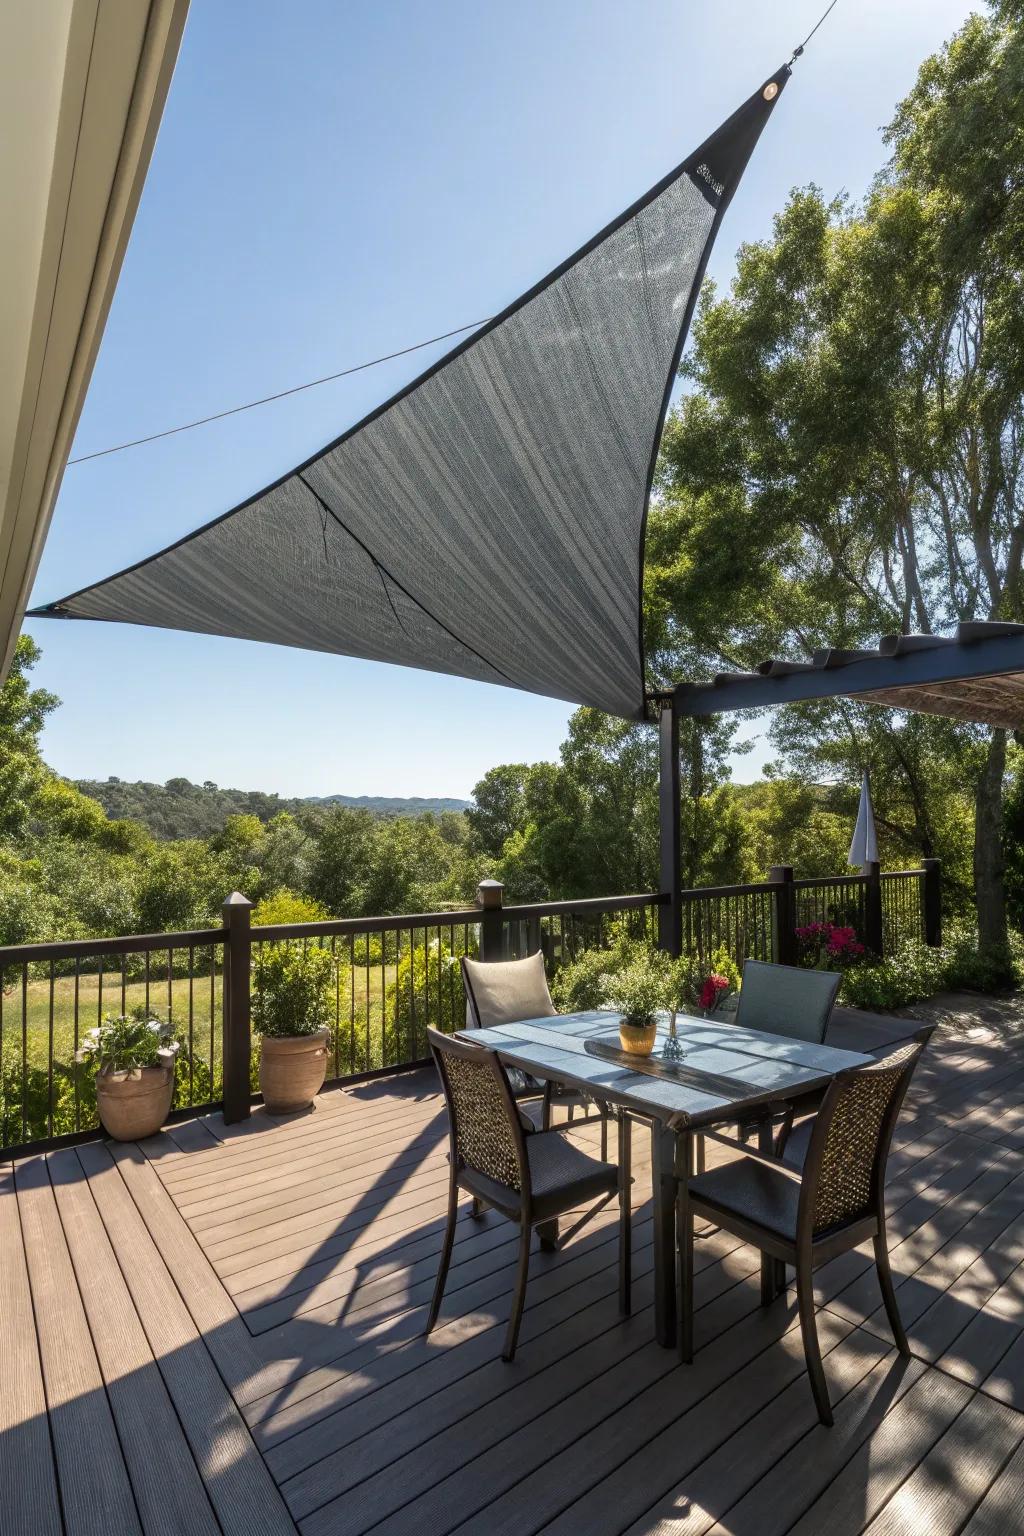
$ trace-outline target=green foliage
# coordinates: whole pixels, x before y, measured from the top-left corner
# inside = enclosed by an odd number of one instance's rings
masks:
[[[29,674],[39,659],[40,650],[28,635],[21,635],[18,640],[8,676],[0,690],[0,836],[11,837],[22,833],[30,816],[33,802],[46,774],[39,755],[39,736],[48,715],[57,707],[59,700],[46,690],[30,687]]]
[[[278,889],[273,895],[264,897],[255,903],[251,916],[252,927],[291,924],[316,923],[327,920],[330,915],[326,908],[314,900],[287,889]]]
[[[844,973],[840,996],[845,1004],[871,1010],[903,1007],[929,997],[942,990],[946,983],[946,969],[944,952],[914,941],[907,941],[899,946],[896,953],[875,964],[856,965]]]
[[[404,952],[397,966],[394,981],[387,987],[385,1014],[388,1039],[382,1040],[383,1060],[415,1060],[427,1055],[426,1030],[428,1026],[447,1032],[465,1027],[466,1003],[459,959],[442,939],[434,939]]]
[[[615,1011],[621,1014],[624,1023],[638,1027],[643,1027],[655,1022],[658,1012],[666,1006],[666,998],[670,984],[671,966],[667,956],[655,951],[639,952],[622,968],[604,978],[605,1002]]]
[[[112,1072],[129,1071],[157,1065],[162,1052],[176,1054],[177,1046],[170,1023],[154,1018],[148,1009],[139,1006],[127,1014],[106,1016],[102,1023],[85,1031],[76,1059],[95,1068]]]
[[[276,944],[263,944],[257,951],[253,965],[252,1026],[258,1035],[278,1038],[307,1035],[330,1025],[333,1018],[335,986],[335,963],[330,952],[316,945],[307,946]]]

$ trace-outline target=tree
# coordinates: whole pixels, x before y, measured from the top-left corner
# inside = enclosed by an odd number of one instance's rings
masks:
[[[29,675],[42,654],[32,638],[23,634],[18,640],[10,670],[0,690],[0,835],[15,836],[23,829],[30,813],[33,799],[46,775],[39,751],[39,737],[47,716],[58,707],[59,701],[51,692],[30,686]]]
[[[861,208],[808,189],[793,192],[768,242],[742,247],[730,294],[704,291],[685,372],[691,390],[668,426],[648,549],[647,614],[654,669],[669,679],[696,656],[705,670],[751,666],[767,654],[811,655],[818,648],[863,646],[886,631],[931,633],[964,619],[1024,619],[1022,468],[1024,464],[1024,307],[1020,303],[1024,233],[1024,47],[1019,0],[970,19],[941,53],[926,61],[885,135],[892,157]],[[938,846],[933,825],[943,775],[971,786],[974,803],[973,881],[982,940],[1005,939],[1001,830],[1006,733],[936,721],[885,717],[878,727],[871,707],[836,703],[780,713],[772,734],[817,772],[826,759],[849,782],[874,761],[900,786],[899,823],[912,847]]]
[[[527,764],[504,764],[490,769],[473,789],[473,802],[465,815],[483,852],[494,859],[499,858],[508,840],[524,830],[526,818],[525,788],[531,770]]]

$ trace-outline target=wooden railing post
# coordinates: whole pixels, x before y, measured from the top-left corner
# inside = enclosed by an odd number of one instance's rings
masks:
[[[775,964],[796,965],[798,957],[795,932],[796,922],[796,911],[793,868],[789,865],[778,865],[769,867],[768,882],[773,885],[772,959]]]
[[[942,942],[941,865],[939,858],[927,858],[922,861],[923,872],[923,886],[922,897],[924,940],[929,946],[938,947]]]
[[[867,881],[865,888],[865,930],[863,940],[868,950],[880,957],[884,954],[884,930],[880,867],[879,861],[870,861],[863,866]]]
[[[251,1109],[250,1069],[251,1065],[251,1024],[250,1001],[251,966],[251,902],[239,892],[234,892],[223,905],[223,919],[227,935],[224,946],[223,990],[223,1111],[226,1124],[248,1119]]]
[[[478,884],[476,901],[481,911],[480,959],[487,962],[505,959],[505,925],[503,907],[503,883],[495,880],[483,880]]]

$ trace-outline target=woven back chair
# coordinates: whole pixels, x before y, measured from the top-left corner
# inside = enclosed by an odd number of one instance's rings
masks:
[[[538,951],[529,957],[519,960],[483,962],[462,956],[461,964],[467,1003],[467,1028],[497,1028],[504,1024],[554,1016],[556,1012],[548,987],[543,954]],[[517,1099],[541,1095],[539,1128],[546,1130],[552,1128],[552,1109],[556,1104],[566,1109],[569,1125],[575,1123],[575,1108],[593,1105],[601,1121],[601,1159],[608,1156],[608,1105],[553,1081],[541,1084],[520,1069],[509,1069],[508,1076]]]
[[[630,1301],[630,1213],[628,1137],[623,1139],[625,1154],[618,1167],[591,1157],[556,1132],[529,1130],[522,1120],[504,1068],[496,1053],[482,1046],[428,1029],[428,1040],[440,1077],[449,1115],[450,1171],[448,1214],[438,1274],[426,1330],[429,1335],[438,1319],[454,1242],[460,1191],[520,1225],[519,1255],[512,1306],[503,1354],[506,1361],[514,1357],[525,1296],[532,1230],[538,1227],[547,1247],[556,1247],[558,1217],[596,1202],[562,1239],[564,1243],[617,1194],[619,1199],[620,1309],[628,1314]]]
[[[815,1267],[871,1238],[883,1303],[900,1354],[910,1353],[892,1281],[885,1227],[885,1171],[893,1134],[914,1069],[932,1031],[927,1027],[893,1053],[871,1064],[838,1072],[825,1093],[818,1113],[793,1129],[787,1125],[772,1157],[716,1135],[710,1137],[743,1154],[733,1161],[680,1182],[678,1221],[681,1249],[680,1278],[680,1350],[685,1361],[692,1354],[693,1217],[703,1217],[761,1249],[777,1266],[792,1265],[795,1270],[801,1327],[812,1391],[822,1423],[832,1424],[832,1414],[817,1335],[812,1279]]]

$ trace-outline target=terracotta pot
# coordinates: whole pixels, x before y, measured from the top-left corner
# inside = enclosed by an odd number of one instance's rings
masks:
[[[619,1028],[620,1045],[623,1051],[633,1055],[646,1056],[652,1053],[656,1041],[657,1027],[655,1023],[639,1026],[620,1021]]]
[[[260,1086],[266,1110],[273,1114],[289,1114],[309,1107],[325,1081],[330,1031],[325,1028],[312,1034],[287,1037],[262,1037],[260,1060]]]
[[[100,1120],[109,1137],[121,1141],[130,1141],[154,1135],[160,1130],[170,1110],[174,1087],[173,1058],[162,1060],[159,1065],[126,1071],[112,1071],[102,1067],[96,1075],[97,1105]]]

